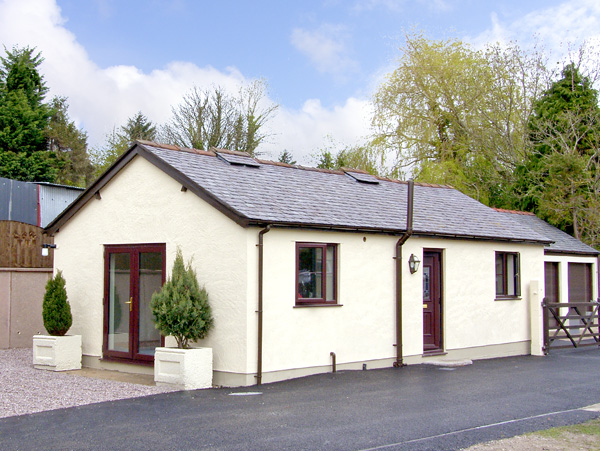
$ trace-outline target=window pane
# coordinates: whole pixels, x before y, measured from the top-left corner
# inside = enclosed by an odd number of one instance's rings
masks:
[[[130,253],[111,253],[109,259],[109,306],[108,339],[108,349],[114,351],[129,352],[129,322],[130,300]]]
[[[301,298],[322,298],[322,277],[323,255],[323,249],[319,247],[309,248],[311,247],[305,247],[299,249],[299,263],[298,286],[298,296]]]
[[[504,261],[503,254],[497,253],[496,256],[496,295],[505,295],[504,288]]]
[[[512,296],[516,294],[515,285],[515,254],[505,254],[506,262],[506,293],[504,294]]]
[[[430,271],[431,267],[429,266],[424,266],[423,269],[423,297],[424,301],[429,301],[431,296],[430,287]]]
[[[326,268],[326,300],[331,301],[335,299],[335,249],[333,245],[327,245]]]
[[[150,307],[151,298],[153,293],[159,291],[162,285],[162,255],[160,252],[154,253],[148,252],[140,253],[139,282],[139,323],[138,352],[141,354],[154,355],[155,348],[160,346],[160,332],[154,327],[153,316]]]

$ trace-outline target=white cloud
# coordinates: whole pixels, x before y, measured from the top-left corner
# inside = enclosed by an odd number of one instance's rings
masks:
[[[577,48],[585,40],[592,44],[600,42],[600,3],[596,0],[567,0],[557,5],[533,11],[513,21],[503,21],[496,13],[492,13],[491,18],[492,25],[489,29],[479,35],[469,39],[473,44],[480,46],[490,42],[506,43],[510,41],[517,41],[523,48],[532,45],[538,40],[545,46],[547,51],[556,56],[562,57],[573,47]]]
[[[134,66],[117,66],[102,68],[93,62],[74,34],[64,27],[65,20],[54,0],[0,0],[0,42],[9,49],[14,45],[36,47],[45,59],[40,69],[51,91],[50,96],[58,95],[67,96],[70,105],[69,114],[78,125],[88,132],[90,147],[101,145],[113,128],[121,125],[139,110],[156,124],[165,123],[170,116],[172,105],[176,105],[195,85],[202,88],[218,85],[233,92],[248,80],[237,68],[230,67],[222,71],[210,66],[200,67],[190,62],[176,61],[147,73]],[[368,120],[363,118],[365,102],[350,98],[344,105],[332,108],[323,107],[318,99],[308,100],[299,111],[281,106],[269,125],[274,134],[264,149],[275,159],[284,148],[293,151],[299,162],[308,163],[306,156],[321,146],[327,135],[331,135],[336,141],[351,144],[365,133]],[[328,54],[336,54],[335,43]]]
[[[356,61],[350,58],[347,43],[349,39],[349,34],[345,27],[339,25],[323,24],[318,29],[312,30],[308,30],[297,28],[292,31],[291,40],[292,45],[299,51],[309,58],[309,59],[319,72],[332,74],[338,77],[344,78],[344,75],[357,69],[358,65]]]
[[[67,95],[70,106],[69,113],[76,123],[88,132],[90,145],[94,146],[103,143],[105,137],[114,127],[125,123],[126,119],[141,110],[155,123],[165,122],[170,114],[170,106],[177,103],[194,85],[202,87],[213,84],[236,90],[245,80],[242,74],[233,67],[223,73],[209,66],[201,67],[185,62],[173,62],[164,68],[145,73],[133,66],[115,66],[101,69],[94,63],[72,33],[63,27],[64,21],[59,8],[52,0],[5,0],[0,3],[0,41],[8,48],[27,45],[36,47],[45,59],[40,69],[50,89],[50,95]]]
[[[271,128],[278,134],[273,137],[272,142],[265,145],[262,149],[270,154],[267,158],[276,159],[282,150],[286,149],[291,152],[299,164],[308,165],[312,163],[311,155],[324,146],[330,136],[338,143],[345,145],[352,145],[360,142],[369,132],[371,105],[369,101],[353,98],[349,98],[344,105],[337,106],[332,109],[325,108],[318,99],[311,99],[306,101],[300,110],[291,110],[284,107],[280,109],[279,113],[272,121]]]

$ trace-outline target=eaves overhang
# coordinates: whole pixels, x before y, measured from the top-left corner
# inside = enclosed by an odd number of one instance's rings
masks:
[[[371,233],[391,235],[397,235],[405,233],[406,229],[400,229],[369,227],[365,227],[346,225],[307,223],[276,221],[270,221],[262,219],[249,219],[248,226],[264,227],[268,225],[280,228],[291,228],[342,232]],[[497,241],[539,245],[548,245],[554,242],[547,240],[524,239],[505,237],[498,237],[479,235],[446,234],[442,233],[428,232],[418,231],[420,232],[413,232],[412,237],[464,240],[491,241]]]
[[[294,229],[300,229],[343,232],[366,233],[371,233],[391,235],[397,235],[405,232],[405,230],[386,228],[370,227],[347,225],[320,223],[307,223],[297,222],[275,221],[271,221],[263,219],[250,219],[248,222],[248,226],[264,227],[268,225],[272,227]]]
[[[441,238],[446,239],[453,239],[485,241],[496,241],[526,244],[545,245],[553,244],[553,241],[536,239],[520,238],[484,235],[462,234],[455,234],[431,232],[415,231],[413,237]]]
[[[552,255],[563,256],[567,255],[578,256],[584,256],[596,258],[600,255],[600,251],[592,252],[593,251],[588,252],[582,251],[560,250],[545,249],[544,254],[547,255]]]

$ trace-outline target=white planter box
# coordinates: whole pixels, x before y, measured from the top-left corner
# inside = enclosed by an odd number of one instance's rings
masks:
[[[186,390],[191,390],[212,387],[213,367],[212,348],[198,348],[184,349],[161,347],[157,347],[155,351],[154,379],[157,385],[173,385]]]
[[[44,335],[35,335],[33,338],[33,364],[35,368],[56,371],[63,371],[68,370],[81,369],[82,355],[82,346],[81,335],[52,336]]]

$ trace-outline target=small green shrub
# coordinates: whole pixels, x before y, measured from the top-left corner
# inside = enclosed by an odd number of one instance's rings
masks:
[[[178,249],[174,263],[171,277],[166,281],[161,290],[153,295],[150,305],[154,318],[155,326],[164,336],[170,335],[176,338],[178,348],[184,349],[189,348],[189,342],[205,338],[214,324],[206,290],[199,287],[195,271],[191,268],[191,260],[186,267],[180,248]]]
[[[42,311],[44,327],[49,334],[55,336],[64,336],[72,325],[72,316],[70,306],[67,300],[67,294],[65,286],[66,283],[61,271],[59,269],[55,276],[47,282],[45,295],[43,301],[43,311]]]

